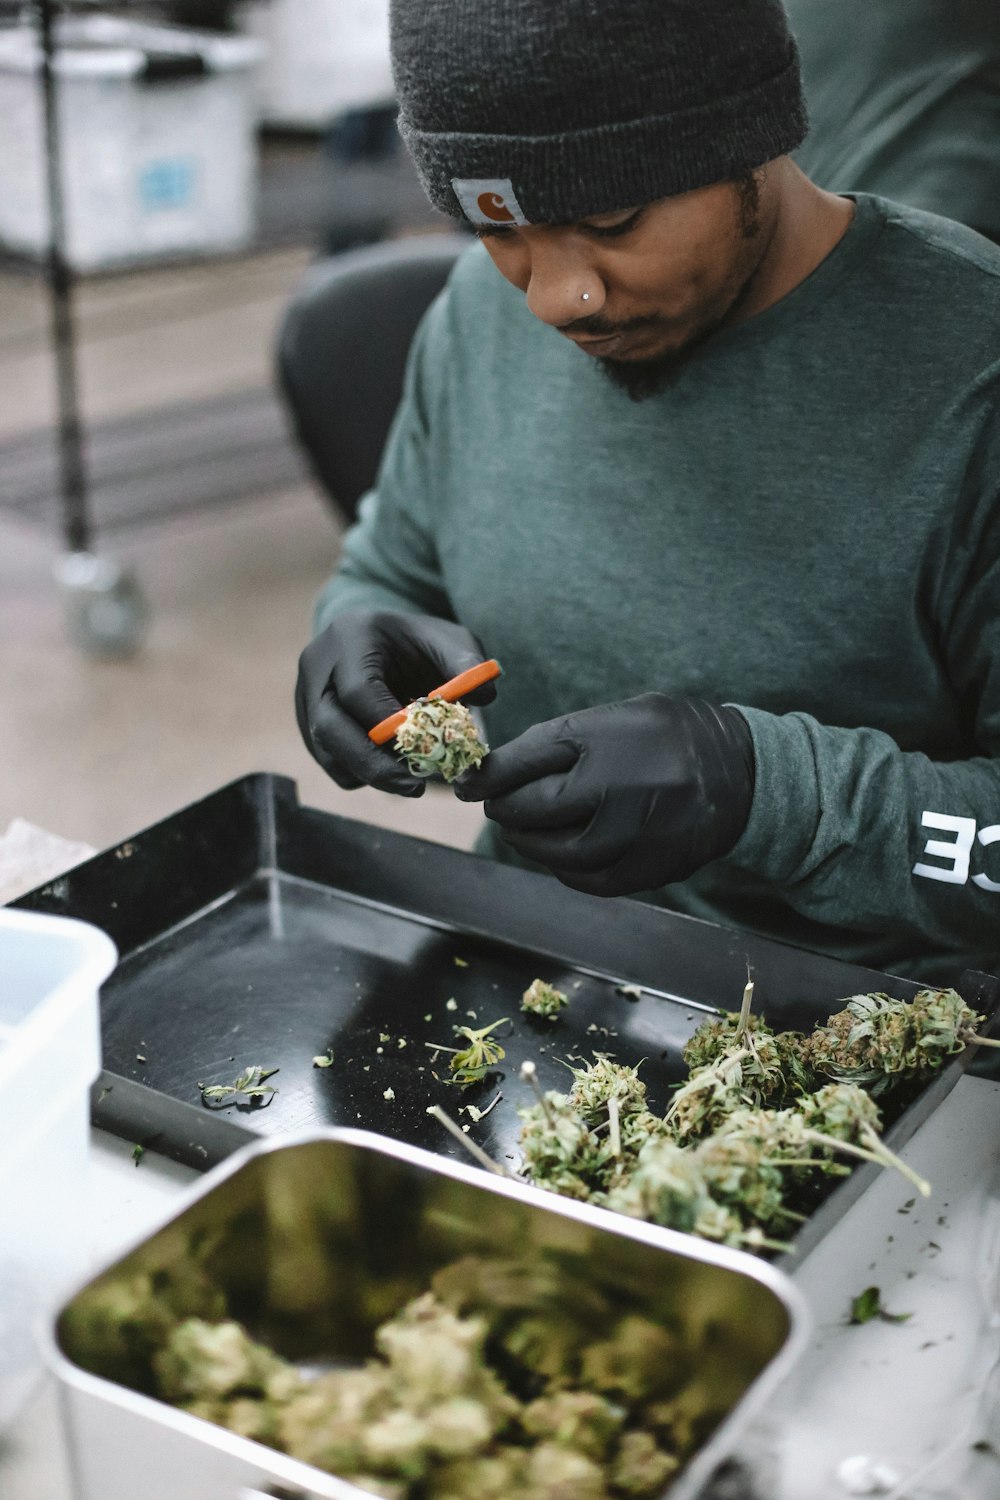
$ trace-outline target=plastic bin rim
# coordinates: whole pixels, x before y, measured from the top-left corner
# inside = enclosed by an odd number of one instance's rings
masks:
[[[132,78],[144,73],[147,53],[148,49],[181,57],[199,55],[211,73],[253,68],[263,60],[267,49],[257,39],[219,35],[97,17],[93,18],[69,18],[68,35],[73,39],[73,47],[56,48],[52,66],[59,77]],[[38,73],[42,68],[43,53],[35,28],[20,26],[0,35],[0,73]],[[111,26],[99,24],[110,19]]]
[[[0,1088],[5,1074],[19,1066],[24,1057],[36,1044],[38,1037],[49,1029],[52,1015],[65,1005],[68,996],[77,994],[85,999],[94,994],[114,969],[118,960],[118,950],[109,935],[95,925],[73,918],[0,908],[0,957],[2,957],[2,939],[5,932],[19,932],[37,935],[41,939],[73,944],[77,947],[78,961],[73,965],[67,954],[67,972],[54,983],[43,999],[23,1021],[14,1026],[0,1049]]]

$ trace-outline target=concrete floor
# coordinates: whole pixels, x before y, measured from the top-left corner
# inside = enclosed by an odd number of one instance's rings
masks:
[[[312,599],[337,559],[339,528],[311,483],[253,496],[231,505],[123,529],[98,540],[98,549],[135,567],[151,606],[151,626],[142,653],[123,663],[88,660],[70,643],[50,569],[61,547],[50,530],[0,507],[0,834],[15,816],[98,848],[113,844],[243,773],[264,770],[285,773],[297,781],[302,802],[462,847],[472,843],[481,815],[440,789],[415,802],[365,790],[343,794],[314,764],[299,740],[291,704],[298,653],[308,638]],[[131,273],[87,282],[80,292],[81,376],[84,410],[91,421],[260,385],[269,378],[273,327],[311,252],[284,250],[230,262]],[[44,299],[36,279],[0,275],[0,441],[43,427],[52,417],[52,377],[45,341]]]

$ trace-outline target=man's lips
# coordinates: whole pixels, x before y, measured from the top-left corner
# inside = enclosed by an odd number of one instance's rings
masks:
[[[629,341],[630,335],[624,331],[609,335],[593,336],[586,337],[570,334],[566,335],[580,348],[585,352],[594,356],[606,356],[624,345]]]
[[[621,326],[608,332],[590,327],[568,325],[558,330],[583,351],[595,357],[613,357],[625,351],[635,352],[657,336],[660,326],[655,320],[645,319]]]

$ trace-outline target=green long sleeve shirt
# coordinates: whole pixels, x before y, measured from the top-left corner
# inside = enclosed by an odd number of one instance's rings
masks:
[[[706,341],[669,391],[635,404],[569,343],[537,320],[476,245],[463,258],[420,329],[378,482],[347,538],[339,570],[318,601],[317,629],[343,608],[390,607],[459,619],[506,668],[496,703],[485,711],[491,744],[505,743],[536,721],[652,690],[739,705],[752,728],[757,780],[748,826],[730,856],[649,898],[680,911],[914,977],[954,981],[965,966],[1000,968],[1000,250],[950,222],[862,195],[850,230],[811,276],[771,309]]]

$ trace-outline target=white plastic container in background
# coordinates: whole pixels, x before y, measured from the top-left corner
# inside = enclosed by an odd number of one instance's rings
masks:
[[[0,1431],[8,1423],[41,1372],[43,1359],[38,1335],[62,1293],[89,1268],[86,1183],[89,1142],[89,1091],[101,1068],[98,989],[117,963],[116,946],[102,930],[77,920],[0,908]]]
[[[58,25],[55,72],[58,95],[67,262],[82,272],[177,255],[233,251],[247,246],[254,232],[257,190],[255,72],[263,51],[258,43],[243,37],[203,34],[100,15],[65,19]],[[12,250],[41,258],[49,240],[40,47],[36,29],[26,24],[0,33],[0,243]]]
[[[392,102],[394,92],[389,56],[388,0],[246,0],[236,8],[237,22],[243,32],[264,44],[265,58],[257,74],[261,119],[268,125],[313,129],[322,128],[347,110]]]

